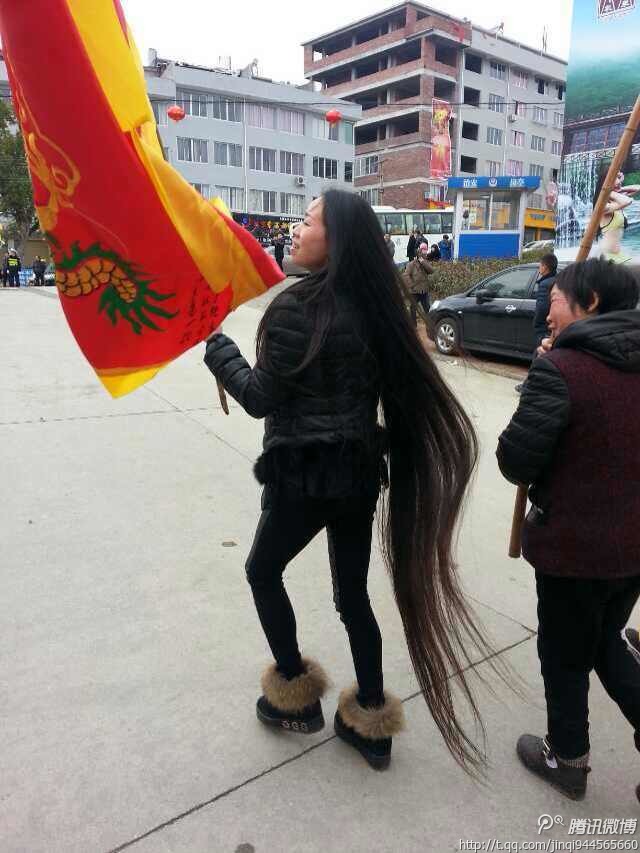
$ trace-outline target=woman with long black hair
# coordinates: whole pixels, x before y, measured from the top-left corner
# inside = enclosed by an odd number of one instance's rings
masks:
[[[478,769],[485,756],[463,730],[455,710],[449,675],[455,673],[476,722],[483,726],[464,674],[474,647],[489,651],[461,594],[452,552],[456,524],[477,459],[477,442],[472,424],[425,351],[408,316],[399,279],[371,206],[357,194],[332,190],[310,204],[303,222],[293,232],[292,258],[312,273],[276,297],[263,316],[257,335],[257,363],[252,370],[232,340],[219,332],[209,339],[205,357],[207,366],[251,416],[266,419],[263,453],[256,465],[256,476],[264,485],[262,512],[246,568],[259,617],[275,660],[264,674],[256,713],[264,724],[310,733],[324,726],[320,701],[328,681],[319,663],[300,655],[295,617],[281,578],[287,565],[324,527],[327,531],[335,603],[348,634],[358,683],[341,693],[335,720],[335,733],[362,753],[371,766],[380,770],[389,764],[393,735],[403,727],[402,703],[383,689],[381,635],[366,592],[374,513],[382,485],[381,538],[415,673],[433,717],[455,759],[468,770]]]

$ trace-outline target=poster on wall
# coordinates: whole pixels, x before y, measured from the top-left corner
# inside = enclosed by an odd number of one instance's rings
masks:
[[[451,103],[433,97],[432,104],[431,142],[430,178],[443,179],[450,177],[452,173],[452,149],[450,131],[450,122],[452,115]]]
[[[567,81],[562,168],[558,184],[547,186],[547,194],[557,205],[556,252],[561,259],[569,260],[575,256],[612,159],[640,89],[640,5],[634,0],[574,0],[571,46]],[[591,254],[605,256],[618,263],[640,263],[640,132],[636,137],[611,194]]]

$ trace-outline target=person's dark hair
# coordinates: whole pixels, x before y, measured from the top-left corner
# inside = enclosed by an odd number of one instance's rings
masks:
[[[540,263],[545,265],[550,272],[551,275],[556,275],[557,271],[558,264],[558,260],[554,253],[548,253],[541,256]]]
[[[388,433],[390,488],[383,498],[380,520],[382,546],[417,680],[436,723],[453,757],[469,772],[478,771],[485,761],[484,746],[479,747],[464,729],[455,708],[450,676],[455,675],[477,728],[484,739],[484,726],[465,674],[478,650],[483,660],[495,654],[483,636],[461,590],[453,554],[457,525],[478,456],[477,438],[471,420],[443,379],[421,342],[406,307],[403,284],[384,243],[382,230],[369,203],[355,193],[332,190],[325,193],[323,215],[328,241],[328,268],[292,286],[291,290],[314,311],[315,327],[305,357],[294,373],[299,374],[320,352],[335,314],[337,293],[360,313],[368,333],[367,345],[375,356],[381,376],[382,415]],[[265,311],[257,336],[258,358],[267,358],[266,331],[277,300]]]
[[[638,278],[638,271],[601,257],[572,264],[559,273],[554,285],[566,296],[571,307],[577,305],[586,311],[593,303],[594,295],[598,296],[597,314],[604,314],[614,311],[636,309],[640,298],[640,286]]]
[[[592,199],[592,204],[595,206],[602,190],[604,186],[610,165],[610,161],[606,160],[601,160],[597,168],[597,177]],[[625,175],[633,170],[633,166],[630,153],[625,162],[619,170],[621,172]]]

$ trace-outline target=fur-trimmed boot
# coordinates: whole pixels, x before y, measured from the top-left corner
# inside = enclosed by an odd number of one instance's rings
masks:
[[[377,770],[384,770],[389,766],[392,746],[392,737],[405,728],[404,710],[401,701],[396,697],[386,692],[384,704],[377,706],[364,707],[357,701],[358,684],[342,691],[334,721],[334,728],[337,736],[360,752],[371,767]]]
[[[279,672],[275,663],[271,664],[264,672],[261,679],[263,694],[257,701],[256,710],[258,719],[264,724],[306,734],[310,734],[321,730],[325,724],[320,701],[329,685],[328,677],[318,662],[307,658],[302,658],[304,672],[290,680]]]
[[[516,750],[519,758],[526,768],[539,776],[559,791],[572,800],[581,800],[585,797],[587,785],[587,776],[590,771],[588,764],[589,757],[588,753],[580,758],[569,761],[559,758],[553,751],[548,739],[524,733],[518,740]]]

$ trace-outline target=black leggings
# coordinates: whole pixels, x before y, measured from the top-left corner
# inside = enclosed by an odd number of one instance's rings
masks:
[[[290,679],[302,671],[300,652],[297,641],[295,616],[283,583],[283,574],[287,565],[323,528],[327,529],[329,558],[332,574],[335,605],[348,634],[359,690],[359,700],[364,704],[379,704],[383,699],[382,644],[380,632],[367,594],[367,581],[376,498],[316,499],[274,490],[268,485],[263,493],[262,512],[246,566],[247,576],[261,623],[279,670]]]

